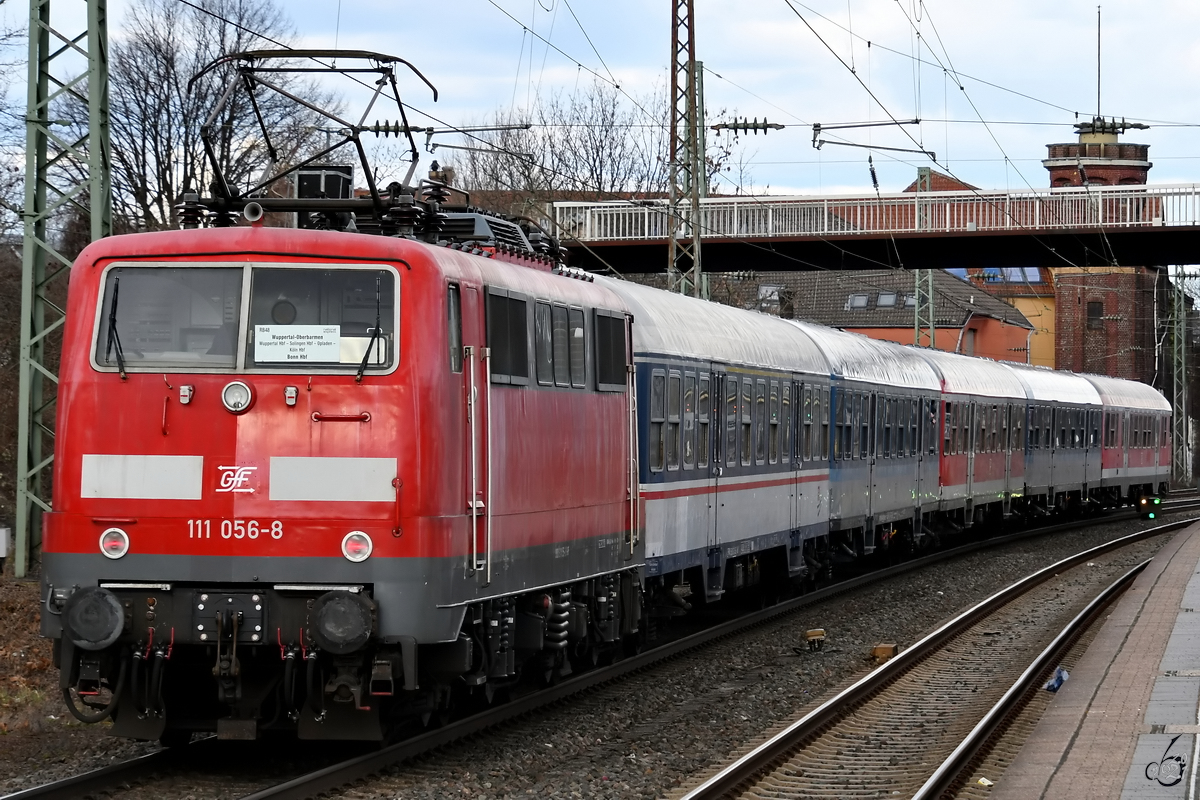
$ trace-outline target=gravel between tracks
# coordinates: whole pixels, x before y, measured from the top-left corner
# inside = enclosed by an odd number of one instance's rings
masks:
[[[1005,585],[1069,554],[1155,524],[1130,521],[1028,541],[934,566],[810,608],[573,701],[556,709],[395,768],[342,794],[349,798],[506,798],[659,797],[776,725],[872,667],[870,647],[884,641],[907,645],[941,621]],[[107,738],[101,725],[81,729],[52,721],[0,737],[0,794],[95,768],[156,747]],[[824,626],[829,636],[823,653],[797,655],[804,629]],[[186,795],[200,800],[225,795],[197,786]],[[42,717],[65,713],[51,703],[42,708]]]
[[[1039,568],[1094,545],[1157,524],[1131,521],[1031,540],[930,567],[809,608],[613,685],[525,722],[399,766],[340,795],[346,798],[554,798],[655,798],[667,794],[693,774],[721,762],[731,753],[875,666],[868,652],[875,644],[887,641],[906,646],[953,614]],[[806,628],[825,627],[828,638],[824,652],[796,654]]]

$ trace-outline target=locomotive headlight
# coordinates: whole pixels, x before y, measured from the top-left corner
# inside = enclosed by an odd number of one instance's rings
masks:
[[[227,410],[235,414],[245,412],[249,407],[253,399],[253,393],[249,385],[241,381],[233,381],[225,386],[221,394],[222,401]]]
[[[373,543],[371,539],[366,533],[359,531],[352,531],[343,538],[341,547],[344,556],[350,561],[355,563],[364,561],[371,555],[373,548]]]
[[[103,555],[114,560],[123,557],[129,551],[129,536],[121,528],[108,528],[101,535],[99,541],[100,549]]]
[[[311,608],[309,629],[318,646],[335,655],[345,655],[359,650],[370,640],[374,625],[375,606],[373,602],[359,594],[343,590],[332,590],[317,598]]]
[[[113,593],[103,588],[93,586],[82,588],[72,593],[65,603],[62,614],[64,632],[76,646],[89,651],[103,650],[115,642],[123,630],[124,616],[120,602]]]

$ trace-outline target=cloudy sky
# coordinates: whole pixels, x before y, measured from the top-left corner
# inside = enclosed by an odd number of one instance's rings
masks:
[[[696,39],[706,69],[705,92],[710,116],[723,109],[789,126],[765,136],[743,138],[742,153],[757,191],[804,194],[870,190],[869,150],[829,144],[819,150],[812,147],[812,125],[921,118],[922,124],[829,131],[829,140],[934,151],[938,164],[919,154],[873,151],[881,191],[899,191],[915,178],[916,167],[929,164],[982,188],[1020,190],[1049,184],[1041,162],[1047,143],[1074,140],[1073,123],[1096,113],[1096,2],[1064,0],[697,0]],[[639,0],[447,0],[435,3],[399,0],[290,0],[282,4],[294,21],[299,46],[367,49],[400,55],[416,64],[441,90],[439,103],[413,78],[400,84],[406,101],[435,116],[421,124],[477,124],[498,111],[526,107],[542,95],[571,91],[598,75],[640,99],[665,85],[670,55],[670,3]],[[1130,131],[1124,139],[1151,144],[1151,183],[1189,183],[1200,179],[1200,154],[1195,146],[1200,122],[1200,4],[1192,0],[1110,0],[1102,5],[1101,113],[1150,124],[1151,129]],[[109,0],[112,36],[118,37],[126,0]],[[646,113],[642,121],[650,126],[662,119]]]

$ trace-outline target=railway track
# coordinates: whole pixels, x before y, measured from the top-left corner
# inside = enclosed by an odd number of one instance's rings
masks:
[[[682,800],[711,800],[729,797],[752,798],[873,797],[895,795],[929,800],[950,794],[999,728],[1049,674],[1092,619],[1147,566],[1148,560],[1123,573],[1117,581],[1096,580],[1117,551],[1191,523],[1186,521],[1170,523],[1101,545],[1049,566],[999,592],[943,624],[914,645],[678,797]],[[1049,622],[1065,617],[1071,621],[1055,636]]]
[[[289,768],[274,758],[255,753],[263,748],[240,746],[240,757],[259,769],[232,769],[221,791],[214,791],[214,796],[254,798],[307,798],[342,788],[396,763],[403,762],[581,693],[797,610],[855,590],[871,583],[980,550],[1071,528],[1127,520],[1136,515],[1131,512],[1119,512],[1103,518],[1069,523],[971,543],[864,575],[721,624],[603,668],[584,673],[558,685],[513,700],[478,714],[382,749],[338,761],[327,752],[293,758],[300,766]],[[161,752],[9,795],[2,800],[29,800],[33,798],[82,798],[92,796],[169,796],[194,780],[208,787],[220,786],[228,757],[220,755],[222,746],[230,744],[209,739]],[[1164,505],[1163,514],[1200,507],[1200,501],[1172,501]],[[337,762],[312,772],[313,761]],[[1187,522],[1159,526],[1158,532]]]

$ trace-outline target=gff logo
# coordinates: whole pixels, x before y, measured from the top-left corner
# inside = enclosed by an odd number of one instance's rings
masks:
[[[219,486],[215,491],[220,492],[253,493],[254,489],[247,485],[257,467],[251,466],[219,466],[218,468],[221,472]]]

